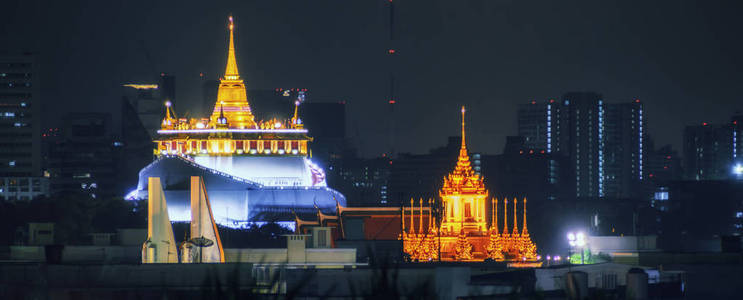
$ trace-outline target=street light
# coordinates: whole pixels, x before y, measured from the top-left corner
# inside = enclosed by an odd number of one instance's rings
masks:
[[[739,177],[743,175],[743,165],[739,163],[735,165],[732,170],[735,175]]]
[[[581,264],[584,264],[584,252],[583,247],[584,247],[586,243],[585,238],[585,234],[582,232],[575,233],[571,232],[567,233],[567,237],[570,247],[570,251],[574,247],[579,247],[581,252]],[[570,260],[571,253],[569,253],[569,258]]]

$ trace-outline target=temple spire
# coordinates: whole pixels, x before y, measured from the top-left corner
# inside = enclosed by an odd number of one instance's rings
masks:
[[[508,204],[507,198],[504,198],[504,225],[503,232],[502,232],[504,236],[507,235],[508,235],[507,223],[507,217],[508,213],[507,208],[507,202]]]
[[[465,107],[462,105],[461,112],[462,117],[461,122],[461,133],[462,137],[461,146],[459,153],[457,164],[454,172],[458,172],[468,174],[472,171],[466,145],[465,115],[466,111]]]
[[[230,80],[239,80],[239,74],[238,70],[235,56],[234,37],[233,33],[234,29],[233,17],[229,15],[229,24],[230,36],[228,52],[228,57],[227,64],[225,72],[225,79]]]
[[[524,205],[523,212],[523,223],[522,236],[528,236],[527,222],[526,211],[526,204],[527,200],[525,197],[523,200],[523,207]]]
[[[461,143],[460,156],[463,152],[466,156],[466,140],[465,121],[465,113],[466,111],[465,106],[462,106],[461,111],[462,116],[461,123],[461,137],[462,135]]]
[[[420,206],[419,213],[419,227],[418,231],[419,233],[423,233],[424,232],[423,227],[423,200],[421,197],[419,200],[419,208]]]
[[[410,208],[411,206],[410,213],[410,224],[411,228],[410,232],[413,233],[415,232],[414,216],[414,200],[411,196],[410,203]]]
[[[495,234],[498,234],[498,227],[497,210],[498,202],[497,198],[495,198],[493,204],[493,210],[492,225],[491,225],[495,232]]]
[[[517,217],[517,198],[514,198],[514,219],[513,232],[512,236],[516,236],[518,235],[518,231],[517,224],[518,226]]]

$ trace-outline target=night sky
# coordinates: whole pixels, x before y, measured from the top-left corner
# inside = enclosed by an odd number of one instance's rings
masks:
[[[743,110],[741,95],[743,43],[741,33],[740,3],[711,1],[479,1],[400,0],[396,2],[397,21],[396,68],[399,84],[396,120],[397,151],[419,153],[445,143],[447,136],[458,135],[458,107],[463,104],[469,107],[470,150],[495,154],[501,152],[506,135],[516,135],[516,105],[527,101],[557,98],[565,91],[597,91],[610,103],[638,98],[645,102],[650,131],[658,146],[669,143],[680,151],[683,125],[727,121],[736,110]],[[197,108],[201,99],[200,71],[214,79],[224,71],[228,35],[226,18],[231,12],[235,16],[238,66],[249,89],[298,87],[310,89],[312,101],[346,101],[348,105],[348,134],[364,156],[378,155],[387,149],[388,87],[388,17],[386,0],[288,1],[281,0],[239,1],[53,1],[3,0],[0,6],[0,52],[13,53],[28,51],[39,53],[43,75],[41,85],[47,126],[53,126],[60,111],[119,111],[124,82],[152,82],[160,71],[177,76],[177,103],[180,113]]]

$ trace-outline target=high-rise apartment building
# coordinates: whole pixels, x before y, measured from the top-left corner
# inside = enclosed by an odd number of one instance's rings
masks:
[[[618,198],[629,198],[637,196],[638,186],[647,176],[647,170],[645,166],[647,162],[646,121],[643,115],[643,106],[639,99],[626,103],[613,103],[605,105],[604,136],[603,164],[604,182],[604,193],[608,196]]]
[[[644,170],[646,129],[641,101],[637,100],[627,103],[605,103],[601,94],[589,92],[571,92],[563,95],[560,101],[551,100],[539,103],[535,101],[520,106],[518,113],[518,125],[519,135],[524,137],[524,148],[538,152],[552,153],[568,157],[567,167],[574,176],[573,184],[576,197],[606,197],[623,198],[632,197],[637,184],[645,178],[646,170]]]
[[[700,125],[686,126],[684,133],[684,162],[685,176],[687,180],[722,180],[730,178],[733,171],[733,167],[741,161],[741,143],[740,138],[741,132],[741,128],[738,123],[741,117],[736,116],[727,124],[716,124],[704,123]]]
[[[44,187],[49,185],[41,177],[41,134],[40,125],[41,106],[39,93],[38,66],[33,55],[24,54],[15,56],[0,56],[0,199],[27,200],[39,195],[48,194],[48,188],[45,192]]]

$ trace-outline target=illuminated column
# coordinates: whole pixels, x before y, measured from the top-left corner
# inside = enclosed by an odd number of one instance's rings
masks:
[[[219,263],[225,261],[221,240],[216,226],[211,207],[202,177],[197,176],[191,176],[190,181],[190,196],[191,212],[190,235],[189,243],[191,243],[194,256],[190,257],[190,262]]]
[[[175,241],[168,213],[166,200],[159,177],[148,177],[148,237],[143,245],[142,258],[142,263],[178,263],[178,256]]]

